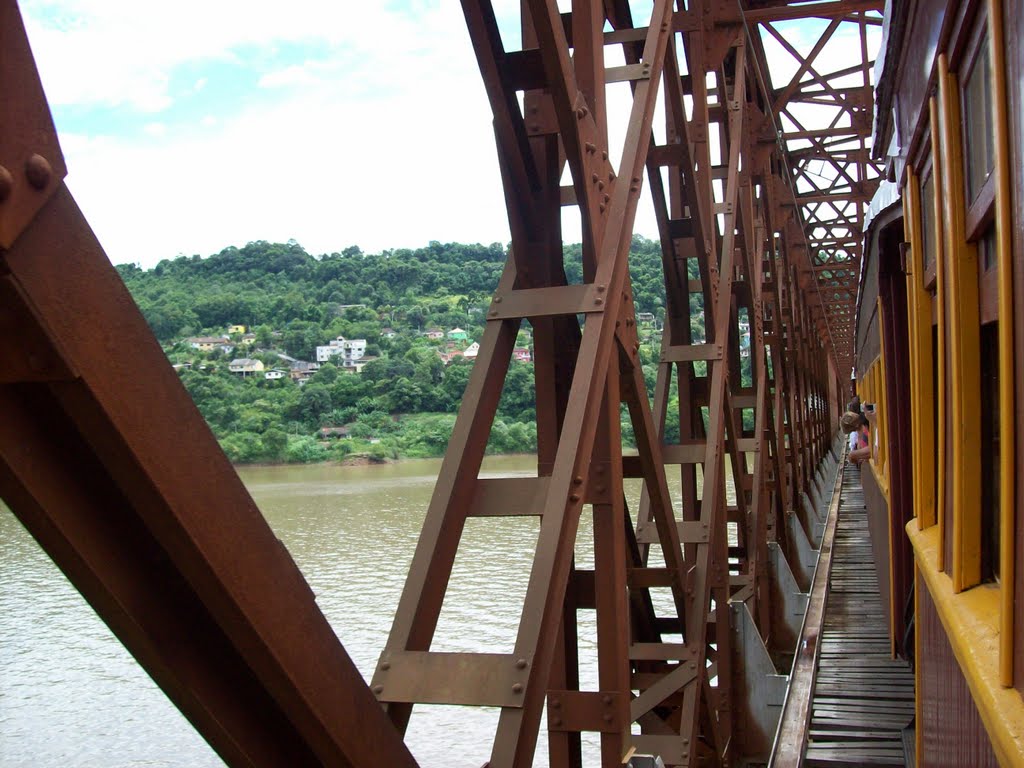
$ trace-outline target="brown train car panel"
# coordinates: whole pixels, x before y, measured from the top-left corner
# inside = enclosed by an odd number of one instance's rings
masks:
[[[902,212],[891,196],[869,225],[858,307],[857,386],[887,405],[879,420],[885,450],[863,472],[875,551],[888,565],[892,606],[909,594],[912,543],[916,591],[919,765],[1024,765],[1024,528],[1019,519],[1024,506],[1024,415],[1024,5],[1017,0],[925,0],[889,10],[888,51],[876,91],[875,147],[880,156],[887,147],[887,173],[904,202]],[[885,234],[904,224],[906,243],[892,243]],[[899,651],[900,616],[892,612],[895,648]],[[934,214],[926,217],[925,188],[933,194]],[[990,138],[992,150],[978,153],[978,145]],[[987,90],[979,111],[978,82]],[[925,252],[937,258],[926,266]]]

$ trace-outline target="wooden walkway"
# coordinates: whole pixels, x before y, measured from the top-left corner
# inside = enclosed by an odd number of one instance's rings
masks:
[[[886,618],[883,613],[870,541],[859,472],[850,465],[844,475],[830,582],[804,762],[804,766],[905,766],[903,731],[911,724],[914,714],[914,675],[906,663],[891,657]]]

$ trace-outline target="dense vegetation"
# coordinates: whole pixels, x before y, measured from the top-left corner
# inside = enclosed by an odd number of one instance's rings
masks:
[[[171,362],[181,365],[180,377],[230,457],[236,461],[307,461],[338,458],[355,451],[381,457],[441,455],[447,443],[473,362],[459,358],[446,365],[440,355],[447,342],[427,339],[424,330],[464,328],[470,341],[482,339],[487,308],[505,260],[504,246],[430,243],[426,248],[366,254],[356,247],[314,258],[296,243],[253,242],[241,248],[229,248],[207,258],[196,256],[163,261],[150,271],[123,264],[118,269]],[[300,386],[287,377],[267,381],[262,374],[245,377],[228,372],[228,361],[242,356],[261,360],[267,369],[288,367],[287,358],[315,361],[315,347],[339,336],[367,339],[368,364],[357,374],[328,363]],[[512,363],[489,448],[497,452],[529,451],[535,447],[533,372],[531,363]],[[654,313],[659,327],[663,317],[664,293],[659,244],[637,236],[632,246],[631,273],[637,311]],[[194,336],[222,336],[231,325],[245,325],[255,336],[245,348],[239,335],[232,336],[235,352],[199,352],[185,340]],[[642,352],[651,385],[657,336],[647,327]],[[579,281],[578,266],[578,246],[567,246],[566,265],[569,281]],[[320,428],[347,425],[349,439],[326,439]],[[525,322],[519,344],[530,347],[529,327]]]

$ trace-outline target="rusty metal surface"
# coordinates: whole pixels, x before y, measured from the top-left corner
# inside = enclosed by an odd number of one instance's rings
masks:
[[[751,8],[749,20],[735,5],[704,0],[682,10],[657,2],[652,20],[632,19],[627,4],[575,1],[569,14],[542,0],[523,3],[523,51],[505,51],[489,1],[463,0],[463,10],[492,108],[512,236],[508,265],[489,312],[488,327],[430,509],[374,687],[396,726],[406,728],[416,702],[388,693],[386,661],[396,654],[430,654],[431,640],[466,516],[536,514],[543,519],[514,653],[530,674],[500,716],[489,766],[530,766],[546,690],[551,766],[581,766],[580,732],[601,732],[602,765],[617,765],[630,747],[660,753],[668,765],[715,764],[764,757],[765,743],[744,743],[743,727],[733,720],[731,613],[714,607],[743,601],[766,638],[774,621],[769,543],[777,541],[786,560],[807,557],[782,524],[804,493],[817,493],[817,469],[829,446],[852,348],[850,312],[856,280],[853,230],[871,187],[866,152],[849,149],[848,132],[864,151],[871,92],[834,83],[845,75],[823,70],[815,58],[836,31],[880,8],[873,2]],[[534,324],[539,448],[537,479],[512,504],[495,498],[477,476],[515,334],[524,318]],[[626,267],[635,196],[647,176],[661,233],[667,299],[665,335],[652,406],[635,360],[635,322]],[[815,49],[801,58],[798,77],[773,92],[756,26],[821,15],[830,19]],[[619,169],[609,164],[606,85],[629,79],[634,97]],[[851,126],[793,130],[781,140],[773,126],[799,100],[830,100]],[[579,610],[597,610],[599,691],[578,691]],[[582,286],[565,287],[560,210],[576,205],[582,219]],[[578,570],[570,559],[584,505],[594,514],[594,569]],[[644,478],[635,530],[622,496],[623,477]],[[639,447],[637,456],[622,455],[619,404],[626,403]],[[419,702],[443,699],[445,676],[424,672]],[[663,442],[671,393],[678,393],[680,443]],[[832,163],[832,180],[808,190],[810,157]],[[675,511],[667,494],[666,467],[682,473],[682,505]],[[629,707],[599,713],[597,702],[614,702],[622,690],[636,691]],[[705,313],[706,338],[694,338],[690,323],[694,304]],[[651,131],[656,96],[665,112],[665,130]],[[654,602],[651,590],[668,587],[672,610]],[[812,151],[790,158],[787,142],[804,142]],[[863,76],[870,63],[859,58],[853,71]],[[753,411],[753,429],[744,428],[744,411]],[[749,354],[751,374],[741,375],[741,361]],[[625,63],[605,64],[613,48]],[[566,168],[572,184],[559,186]]]
[[[0,133],[0,248],[9,248],[21,232],[59,187],[67,172],[63,156],[31,51],[17,4],[9,1],[0,4],[0,92],[3,102],[2,129]]]

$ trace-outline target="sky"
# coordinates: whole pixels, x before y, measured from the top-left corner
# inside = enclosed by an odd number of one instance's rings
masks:
[[[356,244],[367,252],[427,245],[428,241],[508,242],[509,234],[487,101],[459,3],[449,0],[403,0],[392,2],[177,0],[173,3],[141,3],[136,0],[21,0],[20,6],[69,169],[67,183],[113,263],[150,265],[178,255],[206,255],[254,240],[297,241],[312,254],[328,253]],[[518,13],[518,0],[499,0],[494,7],[503,19]]]
[[[509,235],[488,103],[458,0],[177,0],[169,4],[131,0],[20,0],[20,6],[69,169],[67,183],[113,263],[136,263],[148,269],[164,258],[210,254],[255,240],[296,241],[312,254],[334,253],[354,244],[366,252],[426,246],[429,242],[508,243]],[[518,50],[519,0],[492,0],[507,50]],[[649,203],[642,199],[635,231],[652,239],[658,235]],[[650,12],[650,0],[633,0],[637,22]],[[613,124],[609,143],[614,163],[622,134]],[[782,54],[767,41],[766,54],[792,73]],[[580,241],[570,212],[563,237],[570,242]],[[816,37],[809,28],[800,47],[808,48]],[[629,102],[625,84],[620,84],[622,106]]]

